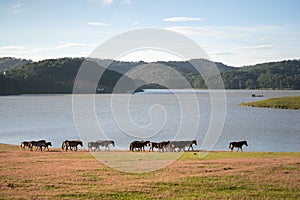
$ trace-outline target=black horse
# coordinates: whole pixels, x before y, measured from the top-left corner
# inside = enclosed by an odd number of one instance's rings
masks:
[[[134,141],[132,142],[131,142],[129,147],[130,151],[145,151],[145,148],[144,147],[150,144],[150,141]]]
[[[240,141],[238,142],[230,142],[229,145],[230,150],[231,148],[231,152],[232,152],[234,148],[238,148],[237,149],[238,152],[240,148],[243,153],[242,145],[243,147],[243,145],[248,146],[247,141]]]
[[[80,145],[81,147],[83,146],[83,142],[79,140],[74,140],[68,141],[70,140],[65,140],[64,142],[63,140],[62,147],[63,151],[65,149],[67,151],[69,147],[71,151],[77,151],[78,147],[76,146]]]

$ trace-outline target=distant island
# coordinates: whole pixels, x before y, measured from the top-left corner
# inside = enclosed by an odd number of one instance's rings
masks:
[[[294,97],[288,97],[272,98],[264,100],[254,102],[242,103],[239,105],[244,106],[259,107],[268,108],[287,109],[300,109],[300,96],[296,96]]]
[[[0,95],[13,94],[39,94],[43,93],[48,94],[61,93],[68,94],[72,93],[75,79],[78,71],[81,65],[87,59],[83,58],[67,58],[49,59],[36,62],[29,60],[8,57],[4,58],[0,58]],[[101,68],[103,75],[99,81],[96,91],[91,91],[97,93],[112,93],[115,86],[122,76],[126,81],[126,87],[124,87],[118,92],[129,92],[131,88],[135,88],[134,83],[140,81],[142,76],[149,77],[153,80],[162,80],[162,83],[168,83],[182,77],[188,81],[193,88],[198,89],[206,89],[207,87],[205,82],[201,75],[191,64],[191,62],[181,62],[175,61],[146,63],[142,61],[138,62],[130,62],[110,61],[111,63],[108,69]],[[214,63],[208,60],[202,59],[195,59],[191,61],[200,66],[207,66],[215,64],[219,70],[224,83],[225,89],[286,89],[295,90],[300,89],[300,60],[290,60],[257,64],[252,66],[236,67],[228,66],[222,63]],[[164,72],[132,73],[130,77],[124,75],[135,67],[145,64],[150,66],[161,65],[165,65],[176,70],[181,77],[172,74],[168,74]],[[156,84],[145,84],[141,83],[141,87],[136,90],[141,91],[144,89],[157,89],[166,88],[162,85]],[[97,65],[97,60],[90,59],[91,64]],[[182,89],[180,85],[176,85],[174,89]]]

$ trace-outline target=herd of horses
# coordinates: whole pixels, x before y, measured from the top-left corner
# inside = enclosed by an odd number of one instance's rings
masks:
[[[155,149],[160,152],[175,152],[186,151],[194,150],[193,145],[197,145],[197,140],[181,141],[167,141],[157,142],[145,141],[135,141],[131,142],[129,146],[129,150],[133,152],[138,151],[145,151],[145,147],[149,147],[149,152]],[[20,146],[23,151],[27,149],[31,151],[35,148],[36,151],[42,151],[46,149],[49,151],[49,146],[52,146],[52,143],[45,140],[40,140],[36,141],[23,141]],[[110,145],[114,147],[115,146],[115,142],[111,140],[98,140],[94,142],[88,142],[88,151],[101,151],[101,147],[104,147],[105,152],[110,150]],[[62,143],[61,149],[66,151],[70,150],[71,151],[77,151],[79,144],[82,148],[83,142],[79,140],[65,140]],[[236,147],[238,152],[239,150],[243,151],[243,145],[248,146],[247,141],[241,141],[237,142],[229,142],[229,149],[233,150]]]
[[[169,151],[173,152],[178,151],[178,152],[182,150],[185,151],[187,147],[189,152],[190,148],[193,152],[193,145],[197,145],[197,141],[196,140],[192,140],[190,141],[164,141],[160,142],[142,141],[135,141],[131,142],[129,146],[129,150],[134,152],[135,151],[145,151],[145,147],[149,147],[149,152],[152,151],[153,153],[154,149],[156,149],[160,152],[164,152]]]

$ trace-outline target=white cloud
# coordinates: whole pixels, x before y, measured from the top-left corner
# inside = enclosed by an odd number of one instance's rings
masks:
[[[12,14],[16,14],[20,12],[21,10],[21,5],[22,4],[19,3],[11,5],[10,10],[10,11]]]
[[[108,26],[108,24],[100,22],[89,22],[88,25],[95,26]]]
[[[19,51],[24,49],[24,47],[22,46],[16,45],[13,45],[9,46],[4,46],[0,47],[0,52],[13,51]]]
[[[236,50],[240,50],[255,49],[257,50],[262,49],[271,49],[275,47],[276,47],[276,45],[272,45],[266,44],[264,45],[250,46],[244,47],[240,47],[233,49]]]
[[[177,32],[184,35],[193,36],[208,36],[215,35],[219,34],[219,32],[215,30],[207,28],[193,27],[189,27],[185,26],[181,27],[176,26],[178,27],[168,27],[165,29],[172,31]]]
[[[134,0],[123,0],[122,3],[129,5],[131,5],[133,1]]]
[[[38,52],[51,51],[63,49],[68,48],[79,48],[96,47],[96,45],[92,44],[80,43],[66,42],[62,42],[58,45],[53,47],[37,48],[29,49],[22,46],[17,45],[5,46],[0,47],[0,54],[5,55],[6,55],[13,54],[11,55],[20,54],[36,53]]]
[[[113,0],[102,0],[101,3],[105,5],[112,4],[113,2]]]
[[[180,22],[195,21],[199,21],[204,20],[203,18],[199,18],[183,17],[172,17],[170,18],[164,18],[163,21],[176,22]]]
[[[229,52],[221,52],[215,51],[217,52],[209,52],[208,55],[211,56],[222,56],[231,55],[235,55],[235,53]]]
[[[131,25],[133,26],[137,26],[139,23],[139,21],[134,21],[134,23],[133,21]]]

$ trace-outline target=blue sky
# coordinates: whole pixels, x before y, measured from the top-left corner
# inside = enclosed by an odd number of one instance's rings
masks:
[[[300,59],[300,1],[296,0],[189,0],[182,1],[170,0],[56,0],[49,1],[27,0],[2,0],[0,4],[0,57],[7,56],[37,60],[60,57],[75,57],[88,56],[98,45],[116,35],[134,29],[151,27],[168,29],[185,35],[199,44],[207,53],[213,61],[219,61],[229,65],[238,66],[288,59]]]

